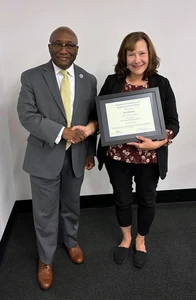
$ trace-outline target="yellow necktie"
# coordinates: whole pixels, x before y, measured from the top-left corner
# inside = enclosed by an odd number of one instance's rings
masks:
[[[64,107],[67,120],[67,127],[70,127],[71,125],[71,119],[70,102],[70,85],[68,75],[66,70],[61,70],[61,72],[63,75],[62,81],[61,82],[60,91]],[[66,151],[70,146],[71,144],[72,143],[67,141],[66,146]]]

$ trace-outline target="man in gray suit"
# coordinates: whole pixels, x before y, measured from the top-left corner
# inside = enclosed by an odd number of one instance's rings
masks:
[[[42,289],[47,290],[51,285],[53,280],[52,265],[57,244],[59,213],[59,202],[61,206],[60,214],[63,220],[63,240],[69,256],[72,261],[79,264],[83,262],[83,252],[77,242],[77,235],[79,223],[80,203],[80,192],[85,168],[89,170],[94,166],[94,161],[96,142],[96,136],[89,136],[73,126],[88,124],[89,128],[96,128],[96,122],[93,121],[91,113],[95,107],[96,85],[96,78],[81,68],[74,64],[78,51],[78,40],[74,32],[69,27],[60,27],[53,31],[50,37],[49,50],[51,59],[48,63],[26,71],[21,76],[22,85],[17,108],[20,121],[29,134],[23,169],[30,174],[30,179],[32,192],[33,214],[39,255],[38,272],[38,283]],[[66,70],[67,82],[66,88],[68,93],[67,99],[63,99],[61,85],[65,76],[62,70]],[[70,105],[67,113],[64,101]],[[70,126],[68,120],[68,113],[70,117]]]

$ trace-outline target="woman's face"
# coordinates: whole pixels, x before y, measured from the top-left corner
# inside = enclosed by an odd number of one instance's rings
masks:
[[[127,66],[130,71],[131,71],[131,75],[136,75],[134,76],[142,77],[144,73],[148,66],[149,60],[149,56],[148,52],[147,43],[143,39],[136,42],[135,47],[135,48],[133,51],[127,50]]]

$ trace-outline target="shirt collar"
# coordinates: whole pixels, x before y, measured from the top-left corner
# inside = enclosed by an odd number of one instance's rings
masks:
[[[74,77],[74,64],[73,64],[67,69],[67,73],[72,77]],[[62,70],[52,62],[54,69],[56,75],[60,73],[59,72]]]

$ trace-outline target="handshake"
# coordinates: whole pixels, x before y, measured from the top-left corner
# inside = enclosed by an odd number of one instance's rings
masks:
[[[76,144],[83,141],[90,135],[96,132],[98,128],[98,124],[97,121],[91,121],[85,126],[79,125],[71,127],[64,128],[62,135],[62,138],[74,144]]]

